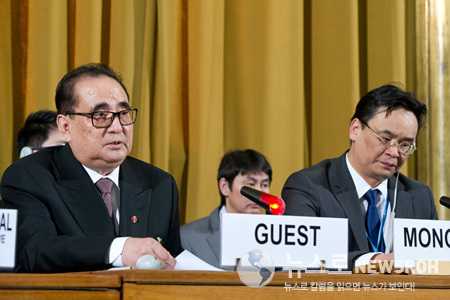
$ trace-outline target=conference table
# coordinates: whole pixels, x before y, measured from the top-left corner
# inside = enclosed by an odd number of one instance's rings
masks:
[[[0,299],[97,299],[203,299],[207,298],[222,299],[271,299],[300,297],[333,299],[338,298],[354,299],[363,297],[367,299],[385,297],[396,299],[422,299],[426,297],[434,299],[450,299],[450,276],[435,275],[359,274],[345,274],[281,272],[276,272],[268,285],[257,288],[249,287],[241,282],[238,272],[190,271],[136,270],[118,270],[116,271],[104,271],[54,274],[12,274],[8,273],[0,274]]]

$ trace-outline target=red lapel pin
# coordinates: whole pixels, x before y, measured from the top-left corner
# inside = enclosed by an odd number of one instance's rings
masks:
[[[136,223],[138,219],[137,218],[136,216],[132,216],[131,219],[132,222],[135,223]]]

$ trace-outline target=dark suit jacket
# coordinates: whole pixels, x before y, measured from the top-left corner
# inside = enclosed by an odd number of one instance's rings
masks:
[[[315,165],[292,174],[287,180],[283,188],[282,195],[286,205],[285,215],[311,216],[343,218],[348,218],[349,229],[348,236],[349,267],[353,267],[354,259],[363,254],[370,252],[368,241],[365,232],[365,216],[362,212],[360,202],[352,179],[346,163],[345,153],[338,158],[325,160]],[[437,214],[432,193],[428,186],[400,174],[398,184],[397,197],[396,218],[427,219],[437,219]],[[396,175],[388,179],[388,193],[391,201],[393,201]]]
[[[68,143],[66,146],[43,150],[15,162],[3,174],[0,190],[7,207],[19,209],[18,222],[17,259],[19,267],[18,272],[58,272],[96,270],[109,267],[105,261],[111,243],[116,236],[113,226],[99,192],[81,164],[75,158]],[[119,176],[120,196],[120,221],[119,236],[144,237],[161,237],[163,245],[174,257],[182,251],[179,233],[178,191],[175,181],[171,175],[147,163],[129,157],[121,164]],[[130,221],[133,216],[137,217],[137,223]]]

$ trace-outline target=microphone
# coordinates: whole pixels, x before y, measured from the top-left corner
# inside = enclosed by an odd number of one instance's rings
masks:
[[[450,209],[450,198],[445,196],[442,196],[440,199],[440,204]]]
[[[243,186],[240,191],[242,195],[246,197],[267,211],[269,211],[275,215],[282,215],[285,210],[285,205],[284,200],[280,198],[264,192],[251,188],[247,186]]]
[[[385,253],[387,254],[392,252],[393,250],[393,231],[394,219],[396,214],[395,212],[397,199],[398,189],[398,183],[400,172],[399,170],[397,173],[395,184],[394,193],[393,205],[391,207],[391,211],[389,223],[389,230],[386,243],[385,244],[386,248],[385,249]]]

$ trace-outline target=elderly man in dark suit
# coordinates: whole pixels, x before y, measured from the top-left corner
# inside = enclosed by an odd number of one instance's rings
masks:
[[[131,108],[127,91],[118,74],[108,67],[100,64],[88,64],[75,69],[64,76],[58,85],[55,99],[59,115],[57,121],[59,129],[67,142],[66,146],[46,149],[14,162],[4,173],[1,183],[1,194],[8,208],[15,208],[19,210],[17,257],[19,272],[57,272],[98,270],[116,266],[135,267],[139,258],[147,254],[153,254],[161,261],[164,269],[173,269],[176,262],[174,257],[182,251],[179,232],[178,191],[173,176],[153,166],[128,156],[132,148],[133,128],[137,115],[137,109]],[[103,181],[108,187],[105,191]]]
[[[406,92],[394,85],[385,85],[371,91],[360,99],[351,121],[349,133],[351,144],[349,150],[338,158],[325,160],[313,166],[292,174],[287,180],[283,188],[282,197],[286,203],[286,214],[304,216],[347,218],[349,225],[348,241],[349,267],[367,263],[372,260],[382,261],[393,259],[390,220],[394,218],[437,219],[437,214],[432,193],[428,186],[408,178],[398,171],[416,148],[416,137],[423,124],[427,109],[425,105],[417,100],[413,93]]]

